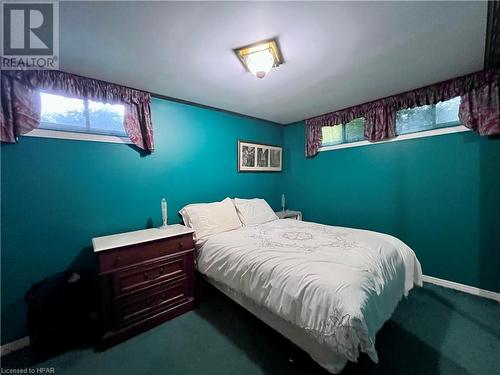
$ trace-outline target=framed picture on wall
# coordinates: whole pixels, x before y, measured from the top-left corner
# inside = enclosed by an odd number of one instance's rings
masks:
[[[282,172],[282,147],[271,145],[254,143],[239,140],[238,143],[238,172]]]

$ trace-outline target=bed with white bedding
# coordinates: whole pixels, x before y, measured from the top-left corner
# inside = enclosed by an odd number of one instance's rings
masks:
[[[201,242],[198,254],[198,270],[214,285],[311,355],[311,357],[330,372],[339,373],[348,361],[356,361],[361,351],[367,353],[374,362],[378,361],[374,344],[376,333],[389,318],[402,297],[407,295],[414,285],[421,285],[421,267],[413,251],[401,241],[389,235],[368,231],[286,219],[270,221],[262,224],[241,227],[208,236]]]

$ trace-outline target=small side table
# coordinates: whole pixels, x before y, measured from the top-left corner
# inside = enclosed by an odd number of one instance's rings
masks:
[[[301,211],[297,211],[289,210],[288,209],[284,211],[277,211],[276,214],[280,219],[284,219],[289,218],[297,220],[302,221],[302,215]]]

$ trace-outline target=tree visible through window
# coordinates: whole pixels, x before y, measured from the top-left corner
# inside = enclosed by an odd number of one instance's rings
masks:
[[[343,131],[343,125],[338,125],[334,126],[322,127],[322,144],[323,146],[339,144],[342,143],[343,139],[342,133]]]
[[[341,124],[333,126],[323,127],[322,130],[323,139],[322,146],[329,146],[344,143],[350,143],[360,141],[364,139],[364,118],[358,118],[346,124]]]
[[[120,104],[107,104],[85,99],[72,98],[41,92],[41,124],[38,128],[71,132],[76,132],[127,137],[123,124],[124,116],[124,106]]]
[[[459,125],[458,113],[460,102],[460,96],[447,101],[439,103],[435,105],[430,105],[422,106],[410,109],[401,110],[397,112],[396,127],[396,131],[398,135],[419,132],[433,129]]]

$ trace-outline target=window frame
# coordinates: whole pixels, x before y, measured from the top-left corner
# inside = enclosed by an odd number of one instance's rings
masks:
[[[127,137],[121,137],[117,136],[88,133],[73,132],[56,130],[43,129],[37,128],[23,135],[23,136],[34,137],[48,138],[68,140],[84,141],[103,142],[107,143],[130,144],[134,143]]]
[[[91,130],[90,123],[89,103],[88,99],[82,98],[84,106],[85,127],[80,127],[82,131],[69,131],[57,129],[49,129],[57,124],[45,122],[41,122],[40,125],[46,125],[48,128],[37,128],[23,135],[23,136],[60,139],[68,140],[87,141],[112,143],[127,144],[133,144],[129,137],[112,134],[102,134],[87,132]],[[52,95],[56,95],[61,96],[63,95],[54,94],[50,92],[40,91]],[[58,124],[60,125],[64,126],[64,124]]]

